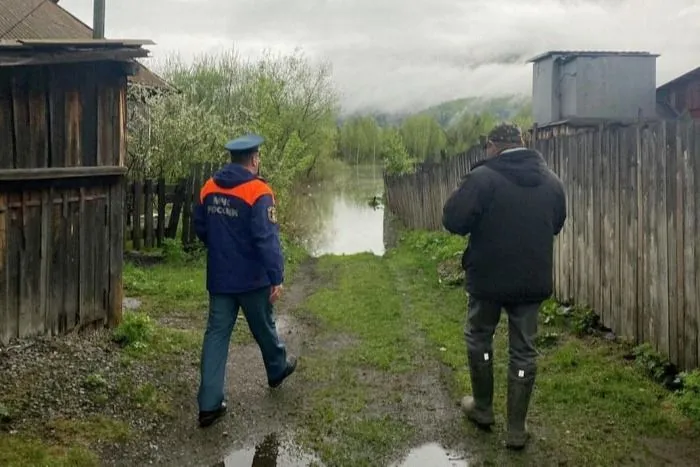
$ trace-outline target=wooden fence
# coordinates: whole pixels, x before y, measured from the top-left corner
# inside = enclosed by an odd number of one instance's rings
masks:
[[[700,122],[670,122],[663,121],[643,125],[608,127],[539,139],[534,144],[565,184],[569,214],[564,229],[555,242],[555,294],[558,299],[590,306],[600,315],[603,323],[618,334],[643,342],[648,342],[683,369],[698,368],[700,361],[699,331],[700,315],[700,238],[697,233],[700,203]],[[458,157],[454,161],[403,177],[386,177],[387,206],[410,228],[439,229],[443,203],[474,159],[479,157],[476,151]]]
[[[181,179],[175,184],[166,184],[164,179],[148,179],[132,182],[128,185],[126,192],[126,206],[125,233],[124,238],[128,248],[135,250],[142,250],[161,246],[166,238],[175,239],[179,237],[183,245],[188,246],[193,244],[197,240],[193,224],[192,209],[202,185],[220,166],[209,164],[196,164],[191,166],[189,176]]]

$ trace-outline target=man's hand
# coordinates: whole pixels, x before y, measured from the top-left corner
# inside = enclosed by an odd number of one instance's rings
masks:
[[[271,287],[270,296],[270,303],[273,304],[279,299],[281,295],[283,290],[283,286],[281,285],[276,285],[278,286],[273,286]]]

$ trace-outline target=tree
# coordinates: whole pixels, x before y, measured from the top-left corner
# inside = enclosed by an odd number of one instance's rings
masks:
[[[436,120],[432,116],[418,114],[408,117],[401,125],[400,132],[406,148],[411,157],[423,161],[427,160],[432,161],[436,161],[440,159],[440,155],[446,148],[447,142],[446,135]]]
[[[160,71],[182,93],[155,96],[141,95],[144,104],[132,110],[129,122],[129,163],[132,177],[163,175],[171,181],[187,175],[190,164],[200,162],[223,162],[227,159],[223,146],[227,140],[246,132],[256,132],[267,139],[261,149],[261,173],[273,186],[279,199],[285,198],[295,181],[309,173],[319,159],[332,157],[335,149],[335,123],[338,110],[338,100],[328,64],[312,65],[299,51],[287,56],[266,53],[259,61],[244,61],[232,50],[221,54],[203,55],[189,65],[171,56]]]

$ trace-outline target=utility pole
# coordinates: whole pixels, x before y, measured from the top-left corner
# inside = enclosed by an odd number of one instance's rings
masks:
[[[105,0],[94,0],[93,19],[93,39],[104,39],[105,19]]]

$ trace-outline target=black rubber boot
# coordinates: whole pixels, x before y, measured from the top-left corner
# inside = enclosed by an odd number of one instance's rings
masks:
[[[526,419],[530,401],[534,385],[536,372],[534,369],[526,370],[518,370],[510,367],[508,377],[507,420],[507,428],[506,447],[515,450],[520,450],[525,447],[530,437],[526,425]]]
[[[472,395],[465,396],[461,401],[462,408],[469,420],[473,422],[477,427],[483,430],[490,431],[491,427],[494,423],[493,404],[493,366],[491,353],[480,353],[470,352],[468,356],[472,389]]]

